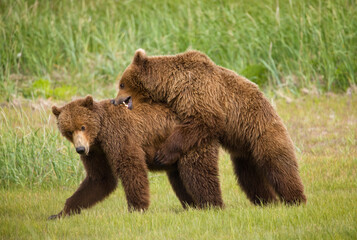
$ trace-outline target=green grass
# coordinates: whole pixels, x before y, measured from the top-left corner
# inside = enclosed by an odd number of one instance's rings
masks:
[[[356,84],[357,60],[357,3],[352,0],[313,0],[291,1],[261,0],[193,1],[183,1],[179,2],[166,0],[140,1],[98,1],[92,0],[86,1],[56,0],[52,1],[38,0],[0,0],[0,92],[1,100],[8,100],[24,94],[24,88],[31,88],[31,84],[38,79],[48,79],[53,87],[71,86],[76,87],[76,94],[83,95],[90,93],[100,97],[111,97],[115,95],[115,76],[122,71],[130,62],[136,48],[145,48],[149,55],[166,54],[174,54],[191,48],[201,50],[207,54],[218,64],[245,74],[265,87],[287,87],[295,93],[302,88],[314,87],[322,91],[344,91],[351,85]]]
[[[220,158],[220,176],[224,202],[227,207],[223,210],[183,210],[173,192],[164,173],[150,173],[150,177],[151,206],[145,214],[128,212],[123,190],[121,186],[107,199],[79,215],[56,221],[46,221],[47,217],[60,211],[66,199],[75,191],[84,175],[82,166],[74,149],[58,132],[48,107],[31,102],[21,107],[7,104],[2,106],[0,113],[0,238],[7,239],[189,239],[357,239],[357,94],[349,95],[304,96],[299,98],[292,98],[292,102],[279,98],[272,100],[289,131],[296,145],[302,179],[304,183],[308,199],[307,206],[291,207],[280,205],[257,207],[251,204],[237,185],[228,155],[222,151]]]
[[[357,239],[357,111],[356,80],[357,64],[357,2],[350,0],[322,0],[280,1],[272,0],[182,1],[154,0],[150,1],[70,0],[0,0],[0,235],[0,239],[257,239]],[[57,129],[49,108],[51,101],[68,100],[74,96],[91,94],[99,98],[111,98],[116,94],[115,78],[130,62],[136,48],[144,48],[149,55],[173,54],[190,49],[197,49],[209,55],[216,63],[242,74],[259,84],[275,104],[295,143],[299,160],[301,176],[305,185],[308,201],[307,206],[291,207],[276,205],[263,208],[252,206],[237,185],[228,155],[222,152],[220,159],[220,171],[225,210],[183,210],[171,189],[164,173],[150,174],[151,205],[147,213],[129,213],[121,186],[106,200],[79,215],[57,221],[46,221],[47,217],[60,211],[65,201],[76,189],[84,176],[83,167],[72,145],[62,137]],[[347,95],[317,94],[326,91],[343,92],[350,87]],[[53,99],[48,102],[36,98]],[[20,102],[21,97],[29,99]]]
[[[61,184],[72,184],[82,178],[82,167],[77,155],[72,150],[70,143],[64,140],[54,124],[54,120],[49,111],[39,104],[32,104],[32,106],[17,107],[12,105],[0,109],[0,128],[1,132],[0,141],[0,183],[1,187],[18,186],[34,187],[46,185],[51,186],[52,183]]]

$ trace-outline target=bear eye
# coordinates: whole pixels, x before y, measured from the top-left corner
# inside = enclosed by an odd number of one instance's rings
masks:
[[[85,130],[85,126],[82,126],[81,129],[83,132]]]
[[[121,89],[125,88],[124,87],[124,83],[121,83],[120,86]]]
[[[65,134],[70,137],[72,136],[72,132],[70,131],[66,131]]]

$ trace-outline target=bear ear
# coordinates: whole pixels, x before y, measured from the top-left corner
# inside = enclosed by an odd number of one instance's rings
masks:
[[[136,50],[133,61],[133,63],[138,65],[144,62],[147,58],[145,51],[146,50],[144,50],[140,48],[141,49]]]
[[[57,118],[61,112],[61,109],[57,107],[55,106],[56,105],[52,106],[52,112]]]
[[[92,109],[93,107],[93,99],[91,95],[89,95],[84,99],[84,103],[83,101],[82,106],[87,107],[85,108]]]

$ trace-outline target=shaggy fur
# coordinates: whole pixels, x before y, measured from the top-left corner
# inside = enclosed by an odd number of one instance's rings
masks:
[[[115,107],[109,100],[98,102],[93,101],[92,96],[86,98],[73,101],[61,108],[53,106],[52,110],[57,119],[58,128],[65,137],[74,144],[84,165],[87,175],[76,192],[67,200],[63,209],[59,214],[51,216],[51,219],[75,213],[80,213],[81,209],[90,207],[110,194],[117,187],[117,178],[121,180],[130,210],[146,210],[149,206],[149,184],[147,174],[148,170],[165,170],[172,186],[183,207],[190,206],[201,208],[208,206],[214,206],[223,207],[223,204],[218,176],[218,142],[213,142],[203,147],[190,151],[175,164],[168,166],[156,166],[153,161],[156,152],[173,130],[176,124],[175,115],[168,109],[158,104],[136,104],[135,110],[130,110],[123,105]]]
[[[293,144],[284,125],[276,112],[260,90],[257,85],[234,72],[217,65],[205,55],[197,51],[192,51],[172,56],[165,56],[147,57],[144,50],[138,49],[135,54],[133,61],[124,72],[119,83],[119,91],[114,103],[120,103],[130,96],[134,99],[139,96],[163,103],[176,113],[182,124],[177,126],[155,157],[157,164],[173,164],[184,154],[193,149],[218,140],[225,149],[230,153],[239,183],[251,201],[257,204],[274,201],[277,197],[289,204],[306,202],[303,185],[299,175],[297,162]],[[135,105],[131,106],[135,109]]]

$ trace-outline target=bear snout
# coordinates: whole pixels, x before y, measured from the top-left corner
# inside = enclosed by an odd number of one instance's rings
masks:
[[[116,106],[117,105],[118,105],[115,99],[111,99],[110,102],[112,104]]]
[[[73,134],[73,144],[75,148],[77,153],[81,154],[86,153],[84,154],[88,155],[90,146],[90,144],[87,137],[82,130],[80,131],[75,131]]]
[[[85,147],[81,146],[77,147],[76,146],[76,151],[78,154],[82,154],[85,153]]]
[[[116,106],[119,105],[123,104],[124,105],[129,109],[132,110],[133,107],[132,98],[131,96],[126,96],[128,97],[117,97],[117,99],[114,99],[110,100],[110,103]]]

